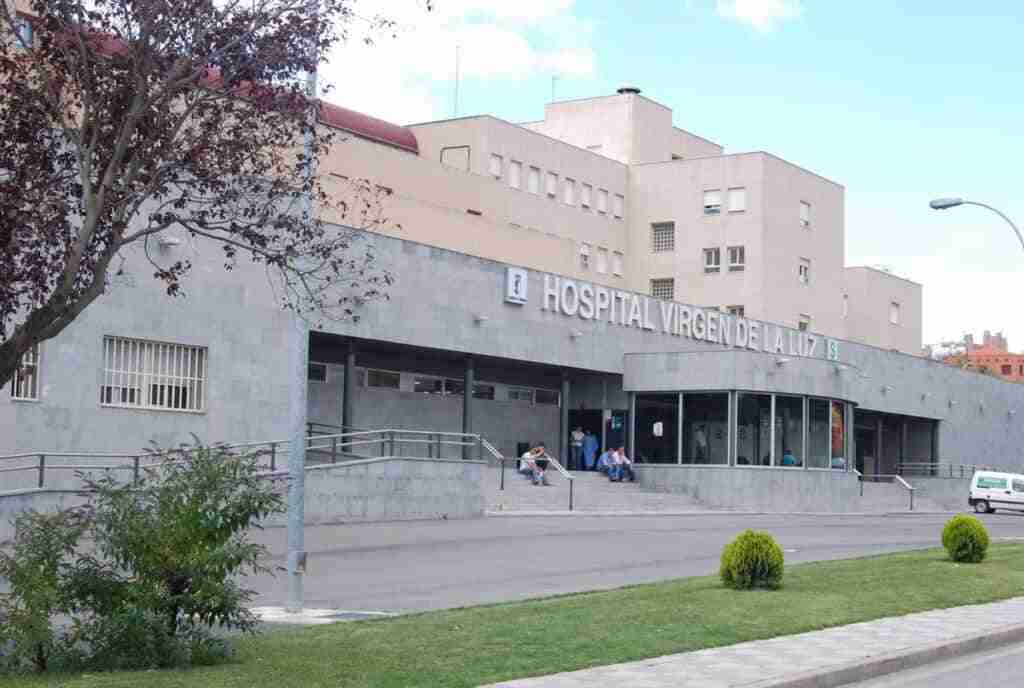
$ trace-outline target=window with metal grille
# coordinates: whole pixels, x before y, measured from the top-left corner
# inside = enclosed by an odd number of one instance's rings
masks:
[[[729,314],[734,316],[743,317],[745,316],[745,307],[742,305],[730,305],[725,307]]]
[[[660,252],[673,251],[675,247],[675,227],[674,222],[660,222],[651,224],[651,252]]]
[[[327,383],[327,364],[316,362],[310,362],[308,366],[308,370],[307,381],[315,383]]]
[[[741,246],[728,247],[729,267],[729,271],[743,271],[745,268],[745,247]]]
[[[704,260],[704,273],[716,273],[720,272],[721,264],[720,248],[707,248],[703,250]]]
[[[39,390],[39,348],[36,344],[22,356],[21,365],[17,368],[11,381],[11,398],[18,400],[38,400]]]
[[[650,280],[650,292],[652,297],[667,300],[674,300],[674,278],[663,278],[661,279],[654,279]]]
[[[100,390],[100,404],[106,406],[197,412],[204,411],[208,351],[205,347],[191,346],[117,337],[105,337],[103,381]]]

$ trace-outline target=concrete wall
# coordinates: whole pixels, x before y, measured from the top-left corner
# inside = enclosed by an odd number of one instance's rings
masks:
[[[772,512],[804,512],[837,513],[858,511],[859,503],[859,482],[853,474],[840,471],[702,466],[656,465],[636,465],[635,469],[640,485],[647,489],[689,495],[710,507]]]
[[[29,489],[0,494],[0,546],[12,540],[15,534],[13,521],[17,516],[26,511],[33,510],[41,512],[56,512],[80,506],[86,502],[86,495],[78,491],[64,490],[47,490]]]
[[[916,283],[870,267],[852,267],[845,270],[846,289],[848,296],[847,336],[851,339],[911,354],[919,354],[922,347],[922,286]],[[893,302],[900,304],[899,323],[892,323],[890,319],[890,307]]]
[[[954,510],[969,510],[968,501],[971,477],[961,479],[957,478],[948,478],[909,476],[905,480],[915,488],[915,499],[919,497],[925,498],[947,509]]]

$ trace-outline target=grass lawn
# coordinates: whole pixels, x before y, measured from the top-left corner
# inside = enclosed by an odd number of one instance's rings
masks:
[[[236,663],[195,670],[14,679],[6,678],[1,683],[11,688],[68,687],[130,687],[164,688],[190,686],[221,688],[467,687],[513,678],[570,670],[795,633],[924,610],[984,602],[1024,595],[1024,545],[992,546],[987,560],[978,566],[949,563],[943,550],[929,550],[850,560],[795,565],[787,569],[783,588],[775,592],[736,592],[723,588],[716,577],[699,577],[592,593],[275,632],[239,641]]]

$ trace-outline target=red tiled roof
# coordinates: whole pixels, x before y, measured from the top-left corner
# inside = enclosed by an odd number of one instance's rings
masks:
[[[321,107],[320,121],[324,124],[348,131],[358,136],[389,145],[414,153],[418,153],[418,143],[413,133],[410,129],[345,108],[330,103],[322,102]]]

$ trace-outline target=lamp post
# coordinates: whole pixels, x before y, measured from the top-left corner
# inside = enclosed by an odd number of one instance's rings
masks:
[[[983,203],[966,200],[959,198],[940,198],[931,201],[929,205],[932,209],[939,210],[944,210],[962,205],[973,205],[985,208],[995,213],[1001,217],[1009,224],[1016,234],[1021,243],[1023,249],[1024,247],[1024,236],[1016,225],[1011,221],[1009,217],[997,209]]]

